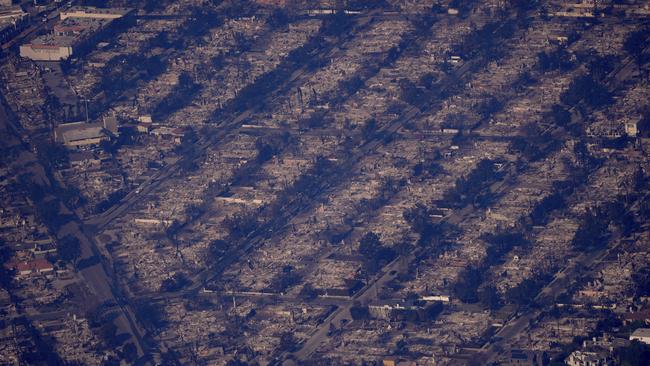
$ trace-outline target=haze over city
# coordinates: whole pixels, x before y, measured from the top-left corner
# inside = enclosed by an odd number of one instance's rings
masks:
[[[650,366],[650,1],[639,0],[0,0],[0,365],[285,365],[414,365]]]

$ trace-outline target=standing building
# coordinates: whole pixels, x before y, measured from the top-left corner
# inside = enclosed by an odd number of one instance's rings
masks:
[[[642,343],[649,344],[650,346],[650,328],[638,328],[631,334],[629,338],[632,342],[632,340],[637,340]]]
[[[75,122],[62,124],[56,127],[54,131],[54,136],[55,142],[60,143],[69,148],[80,148],[98,145],[101,141],[110,139],[109,134],[117,135],[117,124],[110,117],[101,122],[88,123],[84,122]]]
[[[614,360],[609,357],[609,354],[605,352],[599,352],[579,351],[580,350],[572,352],[565,361],[565,364],[569,366],[614,366]]]
[[[74,6],[60,13],[61,20],[64,20],[68,18],[82,18],[91,19],[114,20],[122,18],[128,18],[134,14],[134,9],[130,8],[101,8],[86,6]]]
[[[28,14],[22,10],[19,6],[8,6],[6,7],[0,4],[0,43],[4,43],[23,29],[28,24]]]
[[[103,9],[91,7],[73,7],[61,13],[61,19],[54,27],[53,33],[39,37],[26,44],[20,45],[20,56],[36,61],[58,61],[65,60],[74,55],[84,54],[100,39],[108,36],[120,27],[129,24],[133,20],[134,10],[129,8],[111,8]]]

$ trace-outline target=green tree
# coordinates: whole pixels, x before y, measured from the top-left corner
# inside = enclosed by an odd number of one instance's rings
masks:
[[[478,293],[478,288],[482,281],[483,277],[480,268],[475,267],[471,267],[464,270],[459,276],[459,278],[453,288],[453,292],[463,303],[475,303],[479,300]]]
[[[577,105],[582,99],[589,107],[596,108],[611,104],[613,100],[612,94],[605,85],[594,79],[592,75],[584,75],[573,80],[566,91],[562,94],[560,99],[565,105],[572,106]]]
[[[372,232],[367,232],[361,239],[359,243],[359,251],[364,257],[364,265],[366,270],[371,273],[376,272],[383,265],[394,259],[396,255],[395,251],[391,248],[383,246],[378,236]]]
[[[506,298],[508,302],[519,305],[523,306],[527,306],[533,304],[538,293],[541,288],[541,283],[533,279],[524,279],[521,283],[514,287],[509,289],[506,293]]]
[[[5,264],[9,262],[13,255],[9,247],[5,245],[4,241],[0,238],[0,287],[6,290],[10,289],[12,285],[13,272],[5,267]]]
[[[648,43],[648,30],[647,28],[632,33],[627,37],[624,43],[624,47],[625,51],[629,53],[638,63],[642,62],[644,58],[644,54],[643,52],[646,47]]]
[[[315,299],[318,295],[317,291],[314,288],[310,283],[308,283],[304,285],[299,294],[300,295],[298,296],[307,301]]]
[[[359,252],[363,255],[368,258],[374,258],[376,254],[381,246],[381,242],[378,236],[373,232],[367,232],[361,239],[359,243]]]
[[[78,238],[72,235],[67,235],[58,241],[57,250],[59,258],[64,261],[70,263],[74,264],[81,255],[81,247],[80,242]]]
[[[129,342],[130,343],[125,344],[122,349],[121,356],[123,359],[132,364],[138,359],[137,349],[133,343]]]
[[[227,251],[229,246],[227,241],[221,239],[217,239],[217,240],[212,241],[209,246],[209,252],[213,258],[214,259],[220,259]]]
[[[564,126],[568,125],[571,121],[571,115],[569,111],[560,105],[556,104],[552,107],[550,116],[555,124],[558,126]]]
[[[499,294],[497,290],[494,286],[487,286],[478,292],[478,297],[481,304],[485,307],[491,310],[496,310],[500,308],[501,304],[501,300]]]
[[[162,306],[156,303],[144,301],[135,304],[135,312],[137,317],[142,323],[145,328],[150,331],[155,331],[164,326],[165,326],[166,322],[164,316],[164,310]]]
[[[607,241],[610,234],[611,234],[608,228],[609,224],[604,211],[599,207],[592,209],[588,209],[583,215],[581,223],[576,232],[572,241],[572,245],[576,248],[585,250],[586,249],[602,248],[602,247],[607,245]]]
[[[621,366],[647,366],[650,359],[650,347],[642,343],[637,340],[631,342],[629,346],[617,349],[615,354]]]
[[[353,320],[363,320],[370,319],[370,315],[368,306],[362,306],[358,304],[356,304],[350,308],[350,313]]]

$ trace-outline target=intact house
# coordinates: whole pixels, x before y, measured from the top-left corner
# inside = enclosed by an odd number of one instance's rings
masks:
[[[632,342],[632,340],[637,340],[640,342],[650,345],[650,328],[638,328],[631,334],[629,338]]]
[[[22,277],[31,275],[32,274],[47,274],[53,272],[54,268],[52,264],[48,261],[44,259],[34,259],[34,260],[10,263],[7,265],[9,269],[15,270],[17,275]]]
[[[69,148],[80,148],[97,145],[102,141],[110,139],[110,134],[117,134],[117,123],[112,123],[112,119],[105,119],[101,122],[88,123],[84,122],[75,122],[62,124],[56,127],[54,133],[55,142],[60,143]]]

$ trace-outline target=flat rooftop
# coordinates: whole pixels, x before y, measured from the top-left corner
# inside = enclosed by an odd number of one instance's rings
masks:
[[[0,19],[5,18],[21,17],[29,15],[25,12],[24,12],[20,6],[14,5],[16,6],[6,7],[0,7]]]
[[[101,28],[105,26],[111,22],[111,19],[89,18],[79,18],[72,17],[61,20],[54,27],[54,31],[75,30],[79,31],[84,30],[96,30]]]
[[[70,17],[100,17],[105,16],[108,18],[113,18],[116,16],[124,16],[135,10],[132,8],[100,8],[88,6],[74,6],[62,12],[61,13],[61,18],[64,19]]]
[[[55,132],[55,140],[60,143],[69,143],[81,140],[99,138],[104,136],[102,123],[97,122],[93,123],[77,122],[62,124],[56,127]]]
[[[50,47],[70,47],[75,45],[78,41],[78,37],[70,36],[60,36],[48,34],[49,35],[43,35],[36,38],[26,45],[27,46],[35,47],[36,48],[45,46]]]
[[[88,36],[109,24],[112,20],[108,19],[78,18],[67,18],[57,23],[54,27],[54,32],[66,33],[69,32],[79,33],[74,35],[64,34],[49,34],[40,36],[25,45],[35,47],[43,46],[60,47],[73,47]]]
[[[4,18],[0,18],[0,31],[10,27],[14,27],[14,21],[11,19]]]

